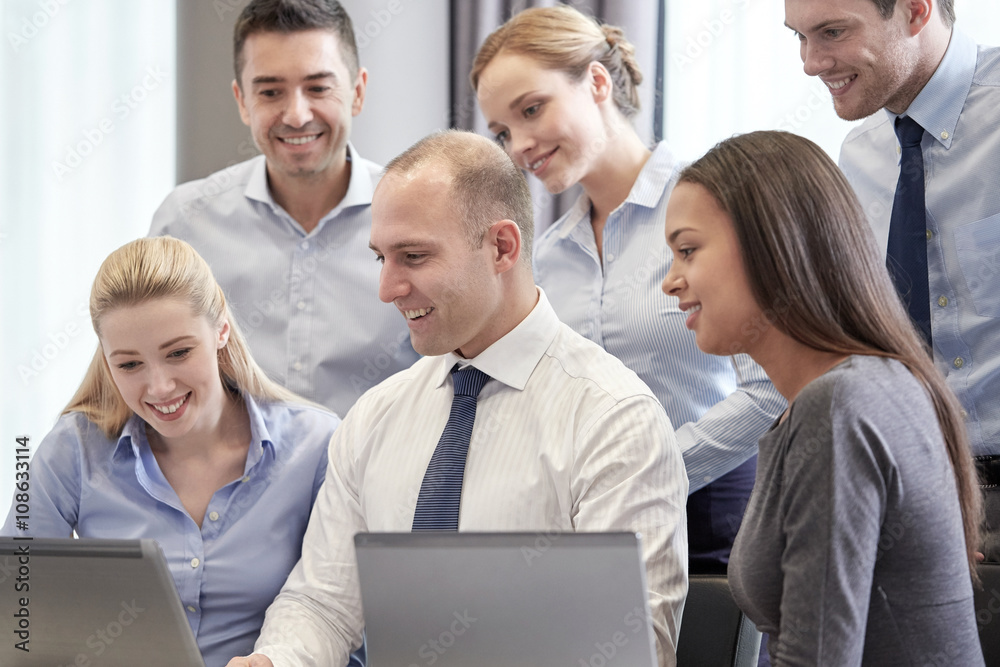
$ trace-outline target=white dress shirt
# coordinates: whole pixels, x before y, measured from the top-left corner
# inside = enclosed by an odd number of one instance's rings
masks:
[[[650,603],[661,665],[674,665],[677,634],[687,587],[687,539],[684,512],[689,483],[673,431],[661,406],[645,384],[613,356],[560,323],[541,289],[534,310],[512,331],[470,361],[451,354],[425,358],[364,394],[330,440],[330,465],[305,536],[301,558],[268,613],[255,651],[269,656],[277,667],[345,664],[350,650],[360,644],[363,621],[353,539],[361,531],[410,531],[422,478],[449,415],[453,394],[450,370],[456,363],[470,363],[492,377],[480,394],[465,472],[459,531],[636,531],[642,534]]]

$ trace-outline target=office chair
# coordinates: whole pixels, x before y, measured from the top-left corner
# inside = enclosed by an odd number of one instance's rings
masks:
[[[983,652],[985,664],[989,667],[1000,665],[1000,564],[994,563],[983,563],[978,566],[978,571],[984,590],[974,590],[977,623],[979,627],[979,636]]]
[[[694,574],[689,576],[689,590],[684,609],[678,641],[677,660],[678,667],[753,667],[757,665],[761,634],[737,606],[733,598],[725,575],[703,574]]]

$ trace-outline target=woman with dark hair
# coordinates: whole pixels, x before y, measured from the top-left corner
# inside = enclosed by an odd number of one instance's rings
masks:
[[[759,362],[790,406],[760,442],[755,488],[734,547],[728,575],[738,604],[769,638],[772,664],[852,665],[923,664],[983,665],[972,598],[980,503],[959,405],[931,360],[898,299],[853,191],[834,162],[813,142],[784,132],[757,132],[725,140],[683,171],[666,210],[666,239],[675,257],[662,289],[678,297],[701,350],[716,354],[746,353]]]

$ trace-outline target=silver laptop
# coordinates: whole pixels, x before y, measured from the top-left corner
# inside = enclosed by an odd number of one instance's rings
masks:
[[[154,540],[36,539],[26,540],[0,536],[0,665],[7,667],[57,667],[79,665],[99,667],[205,667],[160,548]]]
[[[656,658],[639,537],[633,533],[359,533],[355,539],[370,667],[406,667],[430,665],[437,667],[510,667],[516,665],[566,665],[570,667],[656,667]]]

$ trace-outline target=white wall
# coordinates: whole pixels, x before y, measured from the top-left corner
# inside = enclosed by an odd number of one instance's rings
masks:
[[[361,65],[369,70],[367,98],[361,115],[356,118],[352,133],[354,145],[364,157],[383,164],[429,133],[449,127],[449,55],[448,18],[449,2],[445,0],[342,0],[354,23]]]

